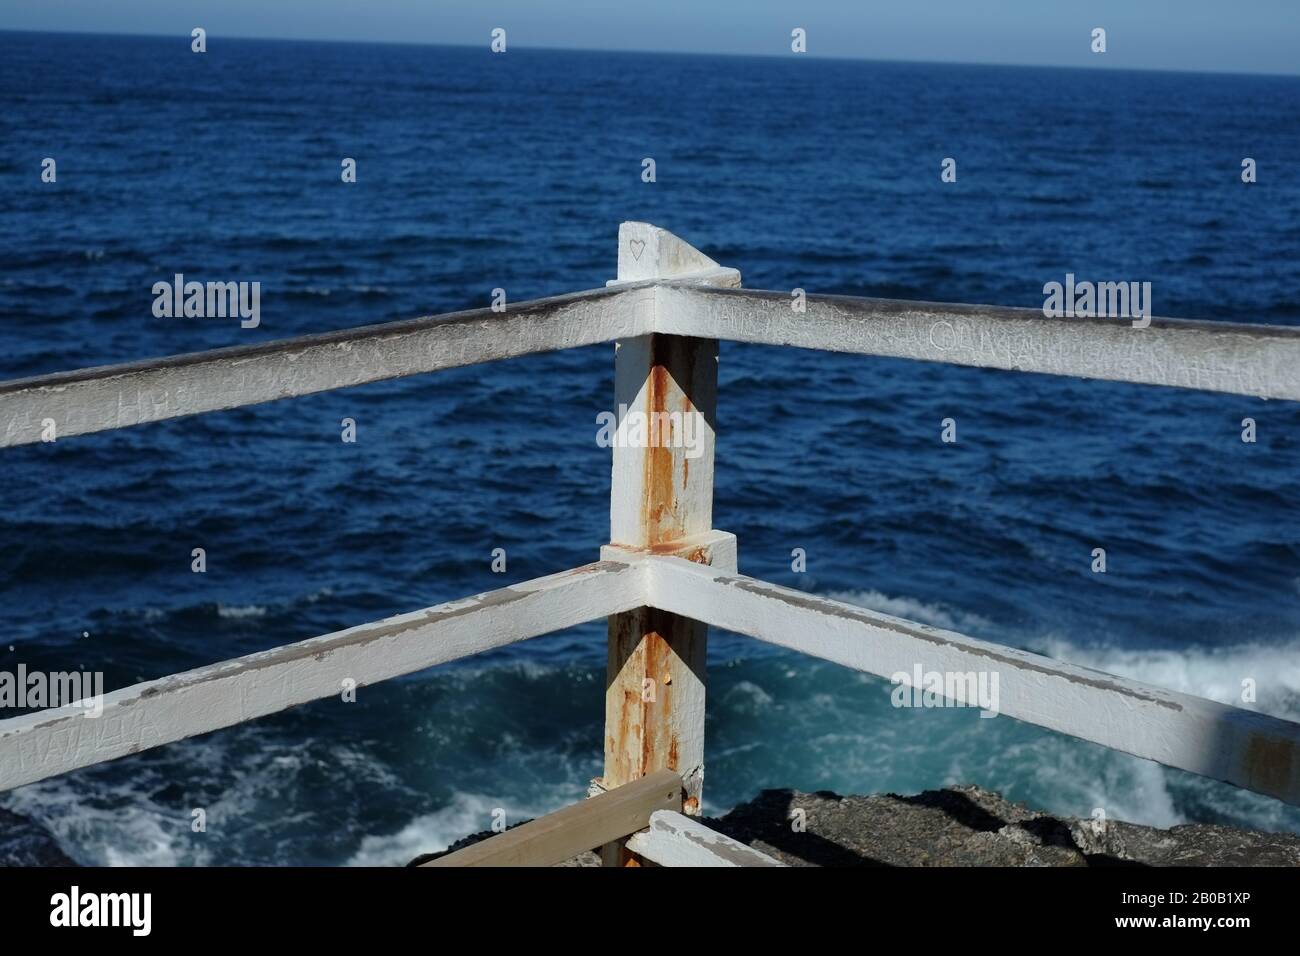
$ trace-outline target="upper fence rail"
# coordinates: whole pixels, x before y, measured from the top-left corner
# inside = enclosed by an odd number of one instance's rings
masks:
[[[0,382],[0,447],[40,442],[46,419],[54,421],[57,437],[97,432],[196,414],[229,409],[428,372],[633,337],[650,331],[653,318],[654,289],[644,286],[594,290],[513,304],[502,314],[488,308],[442,314],[262,343]]]
[[[613,283],[612,287],[511,304],[504,313],[482,308],[256,344],[0,382],[0,447],[39,442],[51,420],[57,437],[91,433],[536,353],[617,341],[653,333],[795,347],[1300,401],[1300,328],[1156,318],[1145,328],[1133,328],[1129,320],[1048,318],[1032,309],[807,294],[802,312],[794,311],[790,292],[711,287],[735,277],[734,271],[713,267],[673,278]]]
[[[1033,309],[808,294],[804,312],[794,312],[790,292],[703,288],[666,284],[657,290],[656,332],[1065,376],[1232,393],[1254,397],[1300,400],[1300,328],[1263,325],[1154,318],[1146,328],[1134,328],[1128,318],[1050,318]]]

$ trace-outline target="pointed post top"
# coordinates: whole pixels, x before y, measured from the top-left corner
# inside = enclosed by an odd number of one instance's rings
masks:
[[[652,279],[697,277],[711,285],[740,286],[740,276],[736,270],[722,267],[715,261],[669,231],[649,223],[625,220],[619,228],[617,278],[607,285]]]

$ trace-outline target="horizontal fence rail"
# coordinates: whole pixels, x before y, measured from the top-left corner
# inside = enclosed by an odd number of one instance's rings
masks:
[[[653,556],[645,558],[653,571],[648,587],[656,607],[884,678],[911,673],[918,662],[928,671],[960,674],[996,671],[999,675],[999,713],[1138,756],[1300,805],[1300,724],[1149,685],[859,607],[674,558]]]
[[[265,343],[0,382],[0,447],[39,442],[48,419],[59,437],[97,432],[525,355],[634,338],[652,333],[775,345],[1202,390],[1300,401],[1300,328],[1154,318],[1148,328],[1136,329],[1122,319],[1051,319],[1034,310],[808,294],[805,312],[794,312],[787,292],[723,288],[710,285],[732,270],[710,269],[673,279],[616,284],[609,288],[513,304],[503,313],[477,309]]]
[[[658,288],[656,331],[718,339],[930,361],[970,366],[1223,392],[1266,398],[1300,400],[1300,328],[1155,318],[1147,328],[1134,328],[1129,319],[1045,317],[1041,310],[815,295],[806,295],[806,312],[793,311],[791,293],[666,285]]]
[[[366,685],[642,606],[656,608],[886,678],[922,663],[926,670],[957,673],[998,671],[1000,714],[1300,805],[1300,724],[1164,689],[687,561],[646,553],[624,563],[608,560],[499,590],[125,688],[105,695],[103,716],[89,719],[79,708],[40,712],[0,722],[0,791],[338,694],[344,678]]]
[[[419,318],[258,344],[0,382],[0,447],[40,442],[46,419],[53,421],[58,437],[97,432],[525,355],[607,342],[649,332],[653,319],[654,289],[637,286],[590,291],[509,305],[504,314],[488,308]]]
[[[342,694],[345,679],[360,687],[632,609],[642,602],[641,569],[625,564],[600,562],[557,574],[124,688],[104,695],[102,716],[90,717],[75,705],[0,721],[0,791],[261,717],[304,703]]]

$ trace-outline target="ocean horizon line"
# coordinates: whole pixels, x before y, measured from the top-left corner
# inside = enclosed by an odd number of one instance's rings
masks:
[[[687,51],[626,48],[523,46],[514,45],[512,49],[530,52],[672,57],[705,59],[716,58],[751,60],[808,59],[823,62],[962,68],[1045,70],[1072,72],[1104,72],[1110,74],[1166,74],[1180,76],[1246,77],[1300,80],[1300,71],[1289,73],[1261,71],[1175,69],[1108,65],[1086,66],[1061,64],[950,60],[918,60],[901,58],[857,57],[807,53],[803,54],[761,53],[691,50]],[[249,42],[315,44],[350,46],[411,47],[464,50],[486,48],[487,44],[425,42],[406,40],[358,40],[352,39],[278,36],[255,36],[217,33],[222,39]],[[153,39],[180,37],[188,39],[188,34],[99,31],[62,31],[0,28],[0,35]]]

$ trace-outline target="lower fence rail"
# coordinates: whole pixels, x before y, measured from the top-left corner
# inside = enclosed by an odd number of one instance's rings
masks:
[[[348,685],[354,689],[635,608],[641,599],[640,570],[628,564],[600,562],[557,574],[113,691],[105,695],[99,716],[77,705],[36,712],[0,722],[0,791],[261,717],[310,701],[341,695]]]
[[[997,713],[1300,805],[1300,724],[1143,683],[739,575],[728,558],[720,569],[680,558],[609,548],[627,561],[606,560],[528,582],[106,693],[99,717],[73,705],[0,721],[0,791],[340,694],[348,681],[359,687],[641,607],[653,608],[913,686],[915,670],[977,677],[981,673],[998,675]]]
[[[1300,805],[1300,724],[1134,681],[739,575],[729,560],[719,568],[653,553],[606,549],[627,555],[627,561],[606,560],[524,583],[114,691],[104,696],[99,717],[75,705],[0,721],[0,791],[250,720],[343,692],[348,680],[356,688],[562,629],[646,606],[913,686],[915,670],[971,676],[998,673],[997,713]]]
[[[973,676],[998,674],[997,712],[1111,748],[1300,805],[1300,724],[1128,679],[735,574],[671,557],[649,556],[643,559],[652,570],[649,589],[665,609],[706,623],[912,686],[916,671]]]

